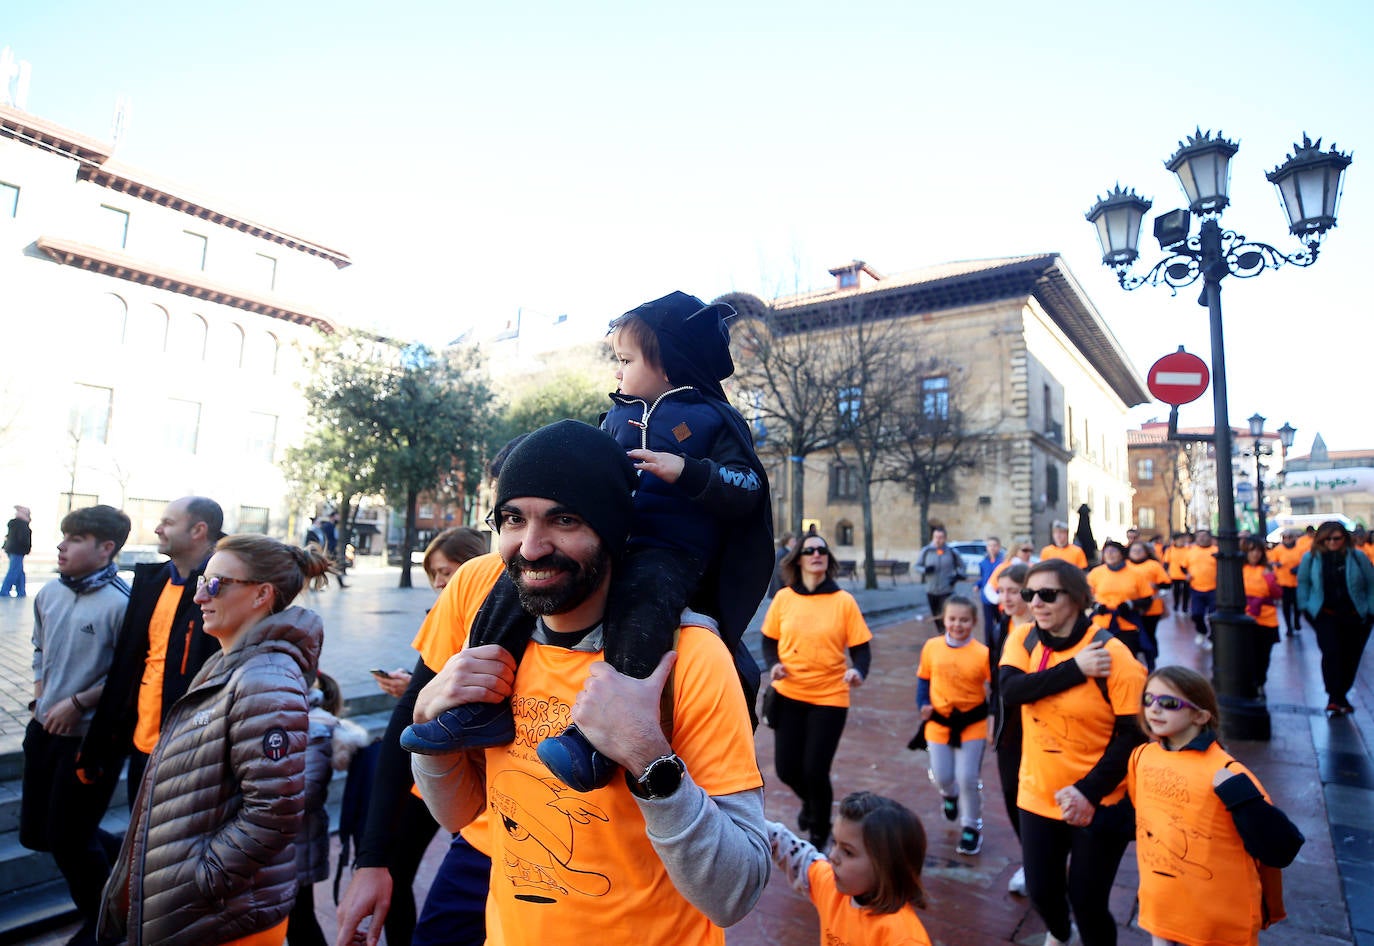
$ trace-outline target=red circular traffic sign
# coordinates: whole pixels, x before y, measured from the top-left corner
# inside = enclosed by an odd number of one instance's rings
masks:
[[[1157,360],[1148,372],[1147,382],[1150,392],[1162,402],[1177,406],[1195,401],[1207,390],[1210,375],[1207,365],[1201,358],[1181,349]]]

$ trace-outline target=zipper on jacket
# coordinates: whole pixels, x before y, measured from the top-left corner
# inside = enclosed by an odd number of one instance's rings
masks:
[[[191,639],[194,629],[194,619],[188,619],[187,628],[180,668],[180,672],[184,676],[187,671],[189,656],[189,649],[191,645]]]
[[[674,394],[694,390],[689,384],[669,390],[655,399],[652,405],[648,405],[642,420],[641,431],[641,449],[650,449],[648,442],[648,431],[650,419],[652,414],[663,400]],[[643,403],[643,399],[638,399]]]

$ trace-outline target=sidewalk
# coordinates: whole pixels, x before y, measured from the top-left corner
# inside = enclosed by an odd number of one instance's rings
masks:
[[[1257,776],[1309,839],[1296,862],[1284,872],[1289,918],[1260,937],[1264,946],[1374,945],[1374,758],[1364,732],[1374,708],[1374,672],[1366,660],[1354,694],[1355,716],[1326,720],[1315,641],[1309,628],[1276,645],[1268,689],[1274,736],[1269,743],[1231,743],[1230,748]],[[921,646],[933,633],[921,584],[884,580],[879,590],[863,591],[850,581],[840,583],[857,597],[875,632],[872,674],[856,696],[833,769],[836,796],[864,788],[889,795],[911,806],[924,821],[930,843],[924,874],[930,905],[922,917],[936,944],[1042,943],[1044,927],[1026,900],[1006,895],[1006,883],[1020,861],[1016,843],[1003,811],[993,761],[984,759],[985,846],[972,858],[953,853],[958,831],[940,818],[938,793],[926,776],[926,755],[904,749],[915,727],[914,672]],[[368,668],[410,666],[415,662],[408,644],[433,596],[427,588],[396,589],[397,568],[352,571],[349,588],[308,595],[301,603],[322,613],[327,630],[322,666],[339,679],[348,698],[375,695]],[[27,712],[31,610],[24,601],[0,601],[0,753],[17,751]],[[813,908],[775,874],[755,912],[727,932],[727,946],[815,946],[819,936]],[[1163,660],[1210,671],[1211,654],[1194,648],[1191,623],[1166,616],[1159,627]],[[1148,945],[1149,937],[1133,926],[1136,872],[1132,847],[1122,864],[1113,898],[1123,946]],[[764,728],[757,739],[760,765],[768,785],[767,814],[771,818],[793,826],[799,804],[773,776],[773,736]],[[422,893],[444,849],[439,841],[431,848],[415,888]],[[334,921],[330,895],[317,891],[321,925],[332,940]],[[63,943],[74,927],[38,939],[36,945]],[[32,576],[30,595],[41,576]]]

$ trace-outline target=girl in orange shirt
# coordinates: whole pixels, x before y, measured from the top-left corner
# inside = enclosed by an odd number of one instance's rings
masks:
[[[1293,861],[1304,841],[1302,834],[1271,801],[1253,775],[1230,756],[1216,738],[1219,716],[1216,694],[1206,678],[1189,668],[1170,666],[1158,669],[1146,680],[1139,724],[1153,741],[1132,752],[1126,785],[1136,808],[1136,834],[1139,871],[1139,926],[1152,934],[1153,946],[1256,946],[1260,929],[1282,918],[1282,913],[1266,916],[1258,865],[1281,869]]]
[[[945,634],[926,641],[919,662],[916,700],[925,733],[930,764],[929,775],[941,793],[945,820],[962,822],[957,852],[971,857],[981,849],[983,827],[980,770],[988,729],[988,691],[991,675],[987,646],[971,638],[977,623],[977,606],[967,597],[956,595],[947,599],[941,616]]]
[[[1262,696],[1270,664],[1273,645],[1279,642],[1277,601],[1283,594],[1272,568],[1268,561],[1266,547],[1262,541],[1248,537],[1241,540],[1241,548],[1244,558],[1242,573],[1247,612],[1255,621],[1257,626],[1250,636],[1254,652],[1255,685]]]
[[[1129,565],[1142,572],[1155,590],[1153,601],[1141,616],[1142,648],[1145,657],[1147,669],[1153,670],[1158,653],[1157,627],[1165,611],[1163,590],[1173,584],[1169,574],[1146,543],[1138,541],[1130,546],[1126,554]]]
[[[818,911],[821,929],[820,943],[862,943],[871,946],[930,946],[930,939],[914,909],[926,906],[920,876],[927,847],[925,831],[916,815],[895,800],[868,792],[855,792],[842,799],[834,829],[834,843],[827,856],[777,822],[768,823],[773,860],[799,892],[806,894]]]

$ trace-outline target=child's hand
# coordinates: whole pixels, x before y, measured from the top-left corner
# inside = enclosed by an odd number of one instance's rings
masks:
[[[1082,827],[1090,824],[1095,813],[1095,806],[1075,787],[1071,785],[1060,789],[1054,796],[1056,802],[1060,807],[1065,822],[1071,825]]]
[[[844,675],[844,681],[848,686],[857,688],[863,685],[864,681],[864,677],[857,669],[849,668]]]
[[[926,704],[919,707],[919,717],[923,722],[930,720],[933,713],[933,706],[929,704]]]
[[[636,469],[649,472],[668,483],[675,483],[680,477],[686,464],[681,456],[665,452],[659,452],[642,449],[628,451],[628,455],[634,463]]]
[[[775,681],[787,677],[788,673],[784,665],[780,661],[770,668],[770,680]]]

